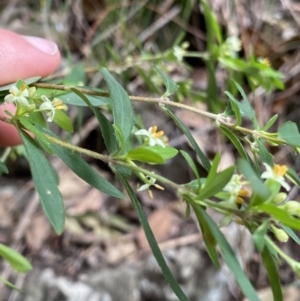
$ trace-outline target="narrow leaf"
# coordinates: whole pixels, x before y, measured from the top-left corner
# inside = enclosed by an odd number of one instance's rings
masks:
[[[300,245],[300,240],[298,236],[296,234],[291,228],[284,225],[282,225],[282,227],[293,240],[299,245]]]
[[[236,281],[247,298],[252,301],[261,301],[257,295],[255,290],[249,280],[240,266],[231,247],[222,233],[214,222],[211,218],[201,207],[202,206],[194,205],[197,206],[197,210],[201,211],[203,218],[207,224],[215,238],[219,246],[221,252],[231,272],[234,276]]]
[[[127,93],[122,87],[114,78],[106,68],[101,68],[101,72],[104,78],[108,85],[111,99],[112,103],[111,102],[112,107],[114,122],[122,132],[124,137],[125,141],[130,137],[131,131],[133,127],[133,110],[132,105]]]
[[[217,173],[217,169],[218,169],[221,157],[220,152],[217,152],[217,153],[214,158],[206,180],[205,185],[206,186],[212,181],[214,180]]]
[[[270,214],[273,218],[277,220],[283,224],[291,228],[296,230],[300,230],[300,220],[289,215],[286,211],[271,204],[264,203],[256,207],[257,209],[262,211],[262,212]]]
[[[194,149],[204,168],[208,171],[209,171],[211,165],[208,159],[203,152],[202,152],[197,143],[186,126],[181,122],[179,118],[173,114],[170,110],[165,107],[162,107],[163,110],[173,119],[176,124],[186,136],[192,145]]]
[[[52,142],[51,147],[57,156],[77,175],[93,187],[109,195],[119,198],[124,198],[124,195],[116,188],[105,179],[97,172],[77,153],[59,144]],[[45,130],[45,132],[49,135],[58,139],[52,132]]]
[[[262,181],[253,170],[250,164],[246,161],[242,159],[238,159],[238,167],[240,171],[244,176],[251,184],[251,187],[255,193],[260,198],[256,199],[256,200],[260,202],[266,201],[271,195],[271,191],[265,186],[264,185]],[[258,204],[251,203],[254,206]]]
[[[41,150],[33,139],[26,132],[19,128],[19,132],[23,142],[26,152],[35,186],[39,195],[42,207],[47,217],[54,229],[57,234],[62,234],[64,227],[65,216],[64,211],[64,206],[61,195],[58,189],[55,176],[54,175],[50,165]]]
[[[260,157],[261,155],[262,162],[266,163],[270,166],[272,167],[274,165],[273,160],[273,156],[269,153],[264,144],[262,140],[261,139],[257,139],[256,141],[258,145],[259,149]]]
[[[196,177],[198,181],[200,187],[201,184],[200,183],[200,178],[197,167],[193,160],[189,154],[189,153],[186,152],[182,150],[180,150],[181,155],[184,157],[188,164],[191,169]]]
[[[61,128],[67,132],[72,133],[73,131],[73,125],[68,115],[67,115],[61,110],[56,110],[53,121],[54,122]]]
[[[272,126],[277,120],[278,118],[278,114],[275,115],[271,117],[271,118],[263,128],[262,130],[265,131],[269,130]]]
[[[115,131],[112,125],[102,113],[92,105],[88,97],[73,87],[71,90],[83,100],[92,111],[96,117],[98,121],[104,140],[106,146],[109,153],[110,154],[111,154],[116,151],[118,146],[116,138]]]
[[[155,66],[154,67],[154,68],[160,75],[163,81],[166,88],[166,92],[165,93],[162,97],[167,97],[171,95],[176,91],[178,87],[176,83],[164,72],[159,68]]]
[[[274,301],[283,301],[283,297],[281,287],[280,276],[279,278],[278,270],[276,266],[273,258],[268,248],[266,246],[261,253],[262,259],[267,272],[268,277],[271,287],[273,295]]]
[[[203,235],[203,236],[207,251],[212,261],[217,268],[220,268],[220,265],[216,248],[216,240],[204,218],[202,212],[205,210],[201,211],[200,211],[198,206],[193,206],[193,208]]]
[[[230,180],[234,172],[235,168],[236,167],[232,166],[217,174],[216,173],[215,179],[208,183],[205,183],[204,187],[199,191],[201,192],[197,195],[196,199],[203,200],[208,198],[216,194],[221,191]]]
[[[32,265],[30,263],[26,258],[16,251],[5,245],[1,244],[0,245],[0,256],[4,258],[12,267],[12,268],[21,273],[25,273],[31,270],[32,269]]]
[[[241,157],[249,162],[250,162],[250,160],[249,156],[244,147],[236,135],[227,128],[223,126],[220,126],[220,128],[224,135],[226,135],[230,140],[238,151]]]
[[[145,233],[147,239],[152,251],[155,258],[166,280],[169,284],[172,290],[180,301],[189,301],[188,297],[185,294],[180,287],[169,268],[167,265],[151,229],[146,216],[137,197],[129,184],[125,178],[120,174],[116,171],[117,174],[124,186],[128,194],[137,213],[141,224]]]

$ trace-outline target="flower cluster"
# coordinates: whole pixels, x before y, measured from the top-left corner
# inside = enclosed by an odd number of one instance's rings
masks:
[[[240,180],[242,179],[242,175],[233,175],[231,179],[227,185],[225,186],[223,190],[227,192],[229,192],[230,196],[228,200],[227,200],[230,204],[234,204],[241,205],[244,203],[244,197],[249,195],[247,194],[249,194],[248,190],[244,189],[243,186],[247,184],[247,183],[248,182]]]
[[[19,89],[16,85],[12,85],[9,91],[11,93],[4,97],[4,101],[7,103],[15,103],[17,107],[17,115],[22,115],[26,114],[30,112],[35,112],[40,111],[45,112],[48,117],[47,121],[52,122],[54,118],[56,110],[66,110],[67,106],[60,100],[56,98],[52,101],[44,95],[40,96],[41,103],[33,99],[36,91],[35,87],[28,88],[28,87],[24,82]],[[41,104],[37,110],[36,108],[36,103]]]

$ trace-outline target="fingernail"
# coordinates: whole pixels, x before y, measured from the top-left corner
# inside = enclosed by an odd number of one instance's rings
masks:
[[[42,38],[30,36],[23,36],[29,43],[39,50],[47,54],[52,55],[56,54],[58,52],[58,48],[56,44],[56,43],[53,42]]]

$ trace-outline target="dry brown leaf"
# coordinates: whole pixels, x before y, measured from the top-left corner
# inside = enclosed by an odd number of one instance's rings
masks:
[[[150,215],[148,219],[149,224],[157,241],[157,242],[161,242],[171,237],[173,233],[176,228],[179,219],[177,215],[168,209],[159,209]],[[140,228],[137,233],[136,236],[139,246],[145,251],[150,250],[149,245],[142,228]]]
[[[97,211],[100,209],[103,202],[103,193],[96,189],[93,188],[79,195],[74,199],[72,201],[72,205],[67,209],[67,213],[72,216],[73,215],[83,215],[89,212]]]
[[[38,252],[44,244],[48,237],[50,236],[51,232],[51,227],[44,214],[40,212],[40,214],[33,216],[31,223],[28,229],[25,234],[26,244],[33,252]]]

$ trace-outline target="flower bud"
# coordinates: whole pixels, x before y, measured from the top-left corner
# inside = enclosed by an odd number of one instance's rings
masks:
[[[272,224],[271,228],[276,238],[281,242],[287,242],[289,237],[289,235],[282,229],[280,229],[276,227],[273,225]]]
[[[34,87],[30,87],[28,90],[29,98],[31,98],[35,95],[36,91],[36,88]]]
[[[281,203],[287,198],[287,194],[283,192],[281,192],[277,194],[272,198],[271,202],[276,205]]]
[[[298,215],[300,211],[300,203],[296,201],[292,201],[294,200],[290,201],[289,201],[285,204],[279,207],[280,208],[281,208],[291,215]]]

